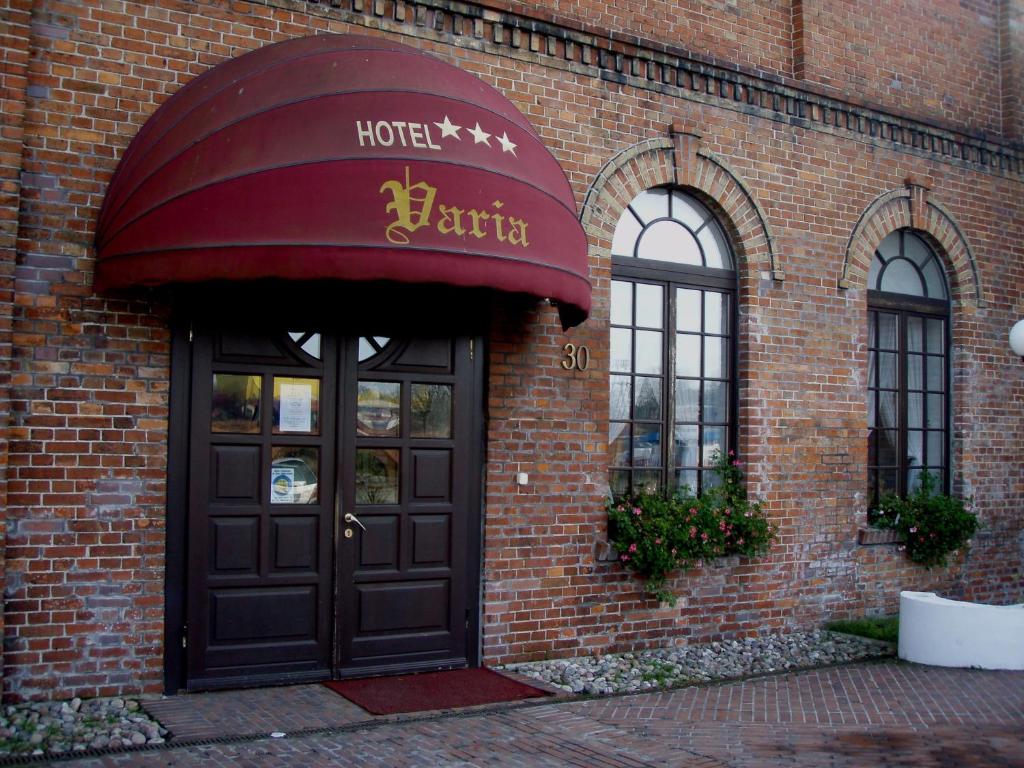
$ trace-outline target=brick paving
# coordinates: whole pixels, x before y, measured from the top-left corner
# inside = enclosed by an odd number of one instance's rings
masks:
[[[770,766],[850,768],[881,765],[932,768],[1024,768],[1024,673],[939,669],[892,662],[849,666],[656,693],[485,710],[454,716],[410,718],[376,718],[347,711],[309,686],[185,697],[155,703],[180,742],[185,734],[210,733],[231,723],[237,734],[267,732],[269,723],[290,722],[305,728],[337,728],[329,732],[229,743],[167,745],[163,750],[110,755],[61,763],[89,768],[104,766],[243,766],[258,768],[275,766],[430,767],[472,768],[476,766],[539,768],[562,766],[593,768],[755,768]],[[193,713],[180,702],[197,702]],[[274,713],[273,702],[290,709]],[[326,711],[311,713],[323,702]]]

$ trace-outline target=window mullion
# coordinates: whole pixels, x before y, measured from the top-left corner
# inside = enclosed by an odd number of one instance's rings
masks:
[[[667,299],[664,303],[666,315],[664,322],[665,338],[664,342],[663,387],[663,468],[666,486],[675,488],[674,453],[670,448],[674,446],[675,432],[676,345],[675,340],[676,294],[674,283],[666,282],[663,287],[667,294]]]
[[[900,496],[905,496],[910,492],[909,481],[909,467],[908,456],[909,434],[908,429],[909,413],[908,400],[909,402],[907,368],[908,330],[907,313],[900,310],[897,314],[898,329],[897,337],[898,352],[897,357],[897,396],[898,400],[897,437],[899,475],[897,479],[897,486]]]

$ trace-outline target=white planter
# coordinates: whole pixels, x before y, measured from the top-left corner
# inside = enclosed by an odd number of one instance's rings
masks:
[[[900,595],[900,613],[898,654],[901,659],[924,664],[949,667],[969,667],[987,669],[1024,670],[1024,604],[1011,606],[994,606],[944,599],[932,593],[903,591]]]

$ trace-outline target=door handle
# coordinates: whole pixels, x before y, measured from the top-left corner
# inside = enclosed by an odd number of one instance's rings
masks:
[[[354,514],[350,513],[345,513],[344,518],[345,523],[354,523],[360,527],[363,531],[367,530],[365,526]]]

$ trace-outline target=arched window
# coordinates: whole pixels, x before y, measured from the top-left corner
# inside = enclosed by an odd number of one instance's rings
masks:
[[[735,357],[734,342],[736,275],[733,256],[723,231],[711,212],[695,198],[677,189],[655,188],[639,194],[621,215],[613,237],[612,252],[609,459],[611,490],[617,494],[666,486],[687,486],[696,493],[717,479],[708,471],[716,451],[726,452],[735,442]]]
[[[942,263],[924,240],[908,228],[888,234],[876,250],[869,273],[868,290],[869,346],[868,395],[869,440],[868,449],[869,499],[874,500],[882,493],[893,492],[903,495],[917,487],[922,470],[927,470],[936,480],[936,489],[949,490],[949,293]]]

